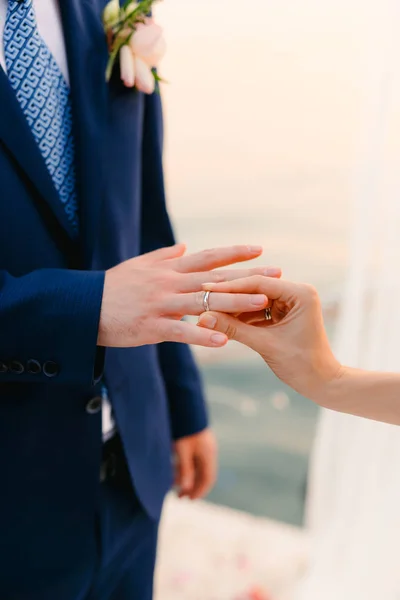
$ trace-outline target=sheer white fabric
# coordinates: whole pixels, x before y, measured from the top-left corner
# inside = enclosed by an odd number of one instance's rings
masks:
[[[307,521],[313,538],[313,547],[309,569],[295,600],[400,600],[400,428],[325,411],[321,416],[312,460],[307,515]],[[376,3],[376,28],[382,28],[379,35],[371,34],[371,53],[366,59],[365,115],[363,121],[363,136],[355,205],[355,214],[348,282],[344,295],[342,311],[336,343],[337,353],[344,364],[379,370],[400,371],[400,86],[399,45],[400,12],[397,0]],[[386,41],[376,47],[376,38]]]

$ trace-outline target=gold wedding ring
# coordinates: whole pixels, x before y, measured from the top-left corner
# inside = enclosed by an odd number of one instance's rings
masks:
[[[270,308],[266,308],[265,311],[265,320],[267,321],[271,321],[272,319],[271,309]]]
[[[210,291],[206,291],[205,293],[204,291],[203,301],[203,305],[204,309],[206,312],[210,311],[209,300],[211,292]]]

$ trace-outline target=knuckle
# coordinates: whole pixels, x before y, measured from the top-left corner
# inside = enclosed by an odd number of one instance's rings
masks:
[[[171,269],[167,269],[164,271],[166,279],[170,282],[173,283],[179,282],[182,278],[183,274],[177,271]]]
[[[153,286],[149,286],[147,290],[143,294],[143,309],[148,316],[152,316],[154,317],[159,315],[161,309],[163,298],[160,294],[158,294]]]
[[[222,283],[226,281],[226,273],[225,273],[222,271],[213,271],[211,274],[211,278],[213,283]]]
[[[171,276],[171,281],[174,291],[183,292],[187,291],[189,284],[191,287],[192,281],[190,274],[185,273],[173,272]]]
[[[176,291],[177,287],[168,275],[158,274],[147,288],[148,289],[143,289],[143,293],[146,305],[150,310],[152,309],[158,312],[163,310],[171,295]]]
[[[158,270],[154,270],[152,280],[153,278],[153,284],[159,286],[164,286],[160,289],[164,289],[165,286],[169,286],[172,282],[174,278],[173,277],[173,272],[166,269],[165,270],[161,269],[156,269]]]
[[[208,261],[214,261],[217,257],[217,250],[215,249],[207,249],[202,252],[202,254],[203,258]]]
[[[237,333],[237,329],[236,326],[230,323],[229,323],[226,328],[225,333],[229,339],[233,339],[235,338]]]
[[[319,301],[319,297],[317,289],[312,285],[310,284],[304,284],[303,288],[305,293],[310,301],[314,302],[318,302]]]
[[[156,338],[163,341],[168,341],[169,337],[169,332],[165,324],[161,320],[157,320],[154,324],[153,327]]]
[[[265,277],[260,274],[256,274],[249,278],[253,286],[256,290],[260,289],[263,285],[264,284],[265,286]]]
[[[182,328],[177,325],[172,325],[172,326],[170,330],[171,336],[174,341],[181,342],[184,340],[184,333],[182,329]]]

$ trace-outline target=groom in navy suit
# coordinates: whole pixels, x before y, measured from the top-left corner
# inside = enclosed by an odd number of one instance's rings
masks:
[[[0,600],[151,600],[158,523],[164,498],[172,483],[171,448],[175,450],[177,465],[176,481],[184,495],[194,498],[206,493],[215,479],[215,446],[208,424],[199,375],[188,347],[175,341],[221,347],[227,337],[180,321],[182,315],[202,313],[202,284],[223,277],[214,268],[258,256],[260,248],[238,247],[184,256],[184,248],[175,245],[165,205],[161,151],[162,125],[159,94],[146,95],[124,87],[116,72],[108,85],[104,79],[107,51],[101,18],[105,0],[0,0],[0,478]],[[243,313],[250,299],[213,295],[214,309]]]

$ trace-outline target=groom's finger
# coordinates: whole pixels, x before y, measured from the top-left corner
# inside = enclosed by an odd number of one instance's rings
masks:
[[[194,500],[202,498],[211,490],[215,483],[217,476],[216,462],[215,457],[202,455],[197,457],[196,458],[196,472],[195,470],[196,475],[194,485],[191,494],[191,499]]]
[[[203,289],[213,292],[226,293],[261,294],[265,294],[271,300],[277,300],[288,301],[297,291],[298,285],[294,283],[274,278],[257,275],[251,277],[222,283],[207,283],[203,285]]]
[[[246,246],[234,246],[223,248],[218,248],[206,250],[198,253],[185,256],[181,258],[170,260],[166,262],[166,266],[182,273],[209,271],[215,269],[254,259],[262,254],[262,248],[259,246]]]
[[[165,341],[172,342],[177,342],[192,345],[196,345],[206,347],[222,347],[226,344],[228,340],[226,336],[218,332],[197,327],[195,324],[182,321],[178,321],[167,319],[159,319],[158,326],[157,336]]]
[[[232,313],[251,312],[258,311],[267,306],[268,300],[264,294],[240,294],[214,293],[209,296],[209,308],[214,311]],[[205,310],[204,301],[204,292],[198,292],[190,294],[182,294],[171,296],[167,301],[163,300],[164,304],[164,310],[170,315],[199,315]]]
[[[266,277],[273,277],[280,278],[282,274],[281,268],[276,267],[257,267],[259,268],[245,269],[227,269],[202,272],[190,274],[180,274],[179,291],[183,293],[195,292],[202,288],[204,284],[209,282],[216,283],[221,283],[241,279],[249,278],[258,275]]]
[[[177,472],[176,483],[179,488],[179,496],[181,497],[190,495],[193,489],[196,475],[192,452],[190,450],[190,446],[186,444],[184,439],[176,442],[175,447],[177,462]]]
[[[148,265],[162,261],[170,260],[178,258],[184,255],[186,251],[186,244],[175,244],[175,245],[162,248],[149,252],[133,259],[136,265],[140,264],[142,266]]]

